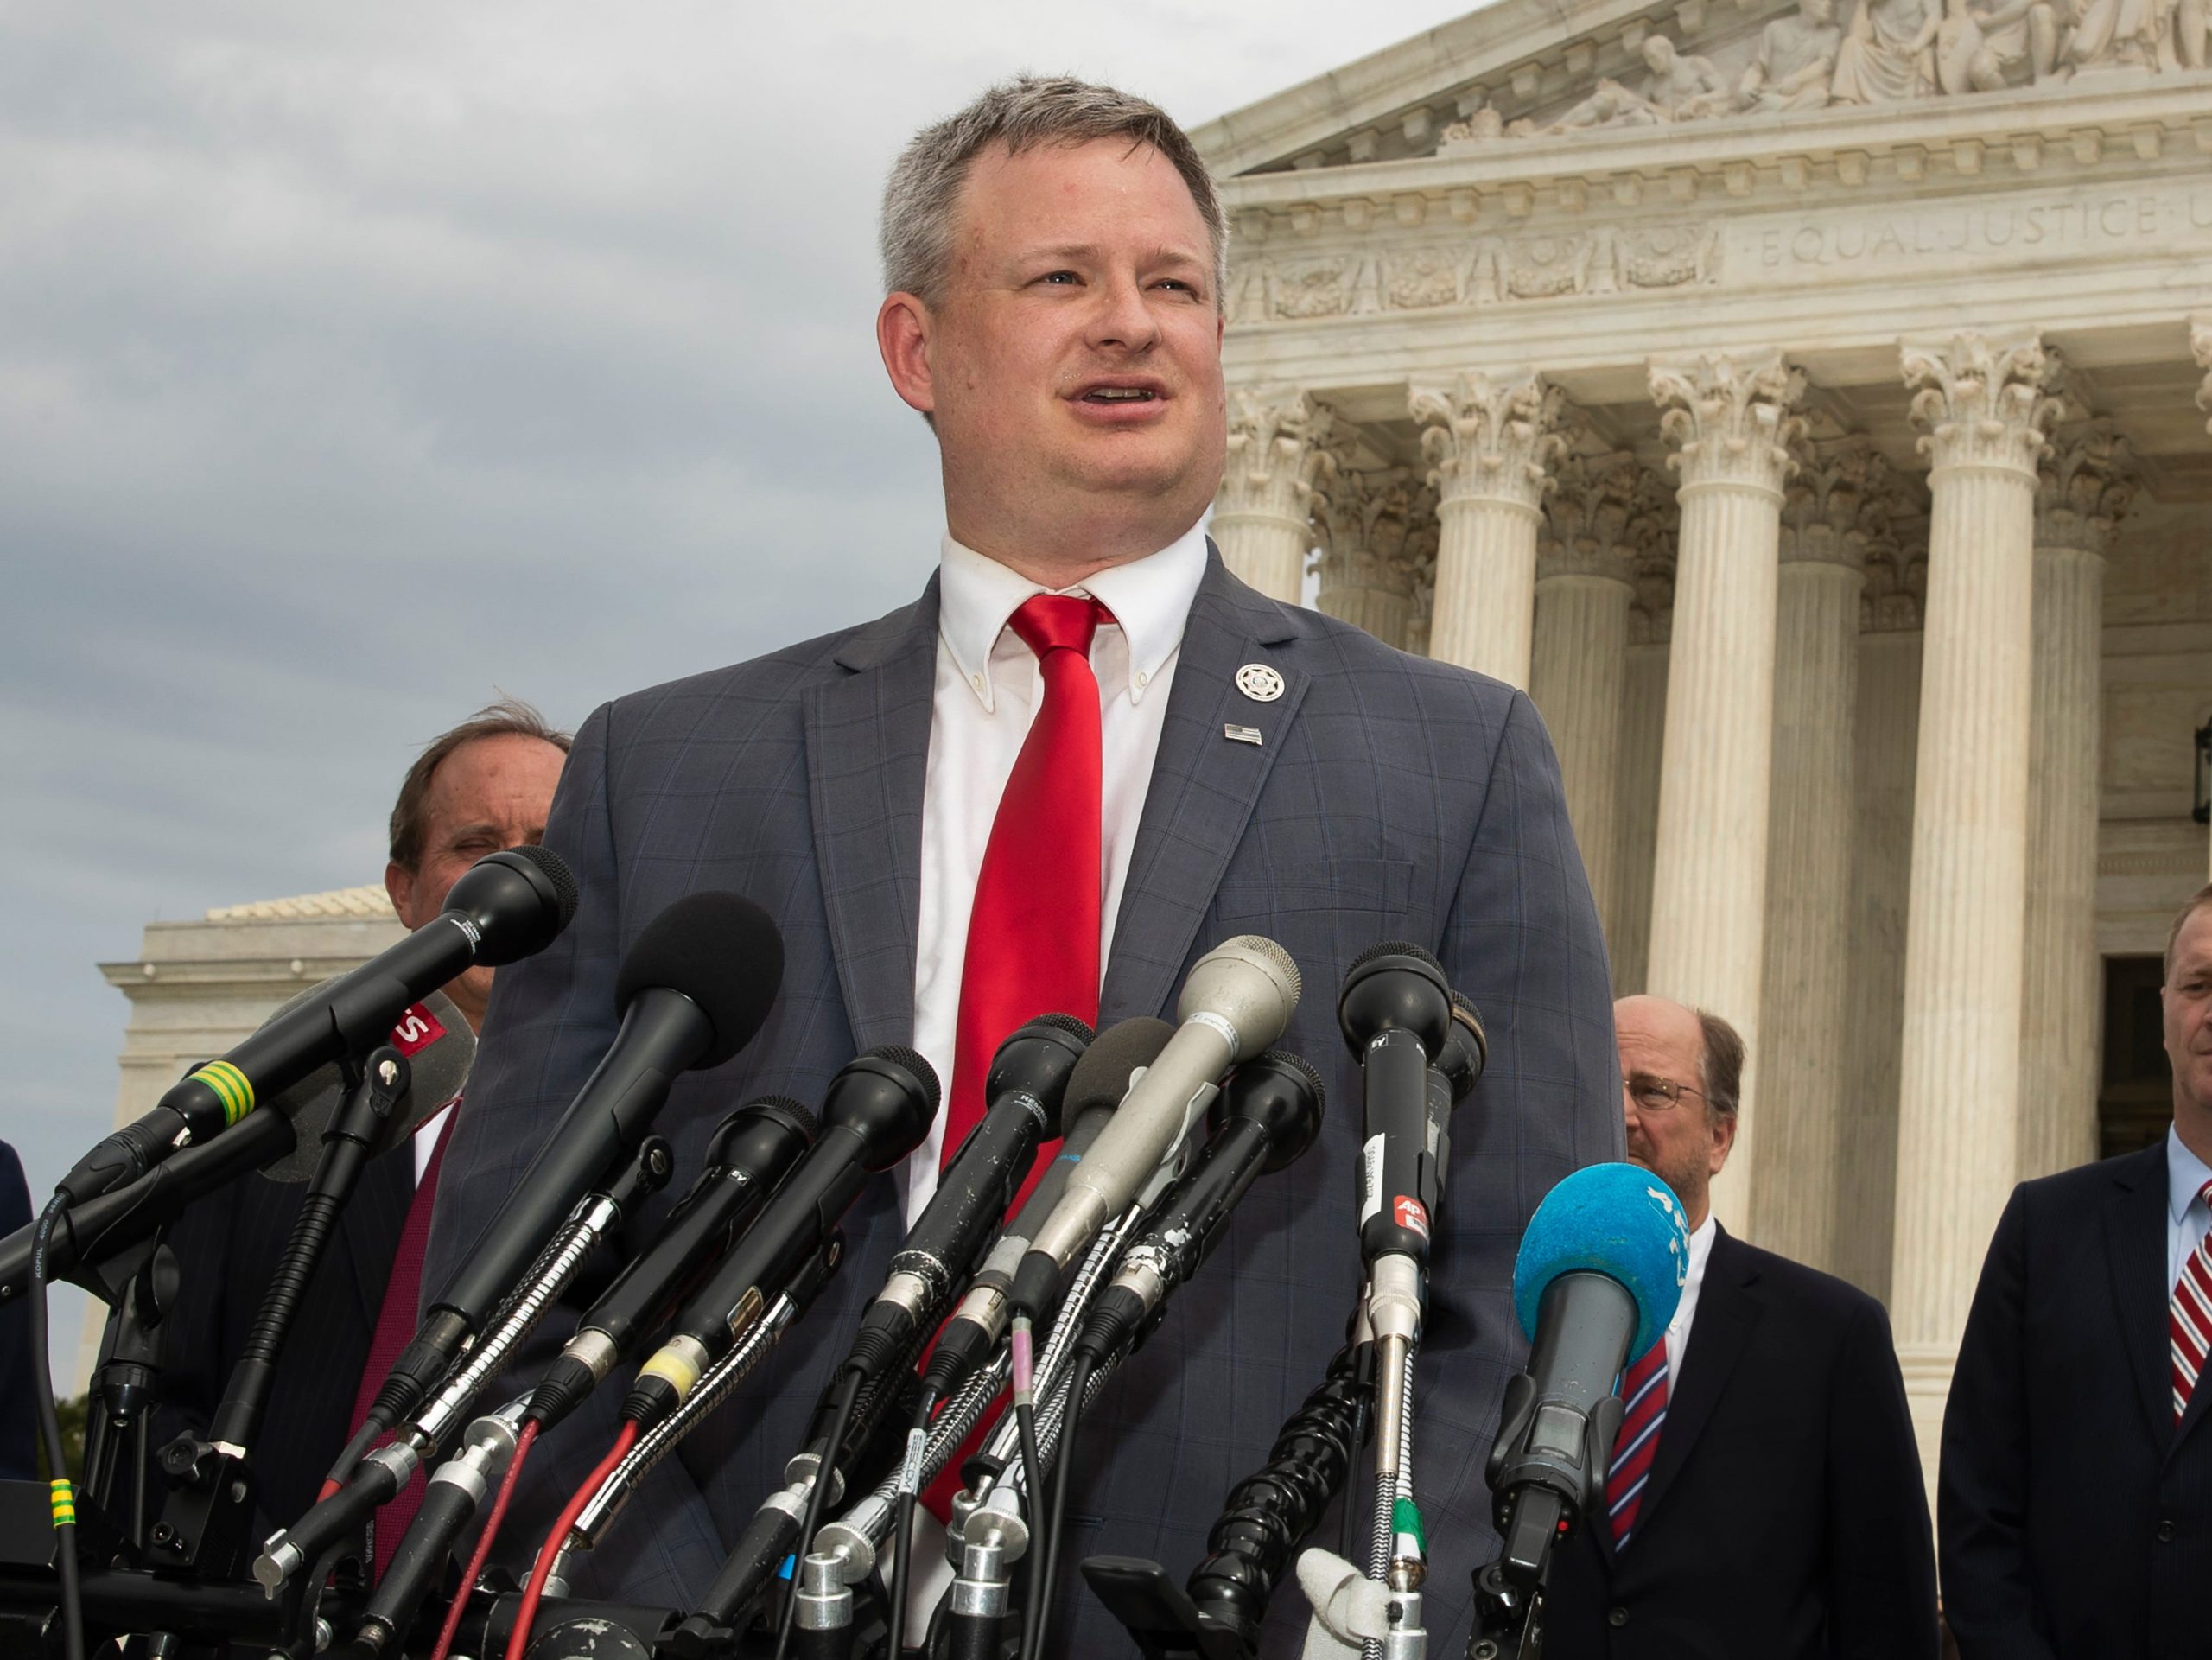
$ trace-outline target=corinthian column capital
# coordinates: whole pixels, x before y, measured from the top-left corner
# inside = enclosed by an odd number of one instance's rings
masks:
[[[1670,459],[1686,490],[1714,486],[1734,487],[1769,493],[1778,501],[1794,465],[1789,448],[1803,434],[1804,422],[1793,412],[1807,385],[1804,372],[1786,364],[1778,353],[1752,359],[1712,353],[1688,362],[1652,362],[1649,372],[1649,392],[1662,410],[1661,432],[1677,448]]]
[[[1569,455],[1554,469],[1554,489],[1546,500],[1538,544],[1537,578],[1590,575],[1634,587],[1639,567],[1667,542],[1676,509],[1670,491],[1630,452]]]
[[[1834,564],[1858,573],[1866,570],[1870,550],[1888,540],[1902,494],[1894,468],[1863,434],[1800,445],[1796,452],[1797,470],[1785,490],[1780,541],[1781,562]]]
[[[2132,506],[2139,479],[2138,465],[2127,442],[2108,418],[2098,418],[2066,426],[2056,432],[2038,470],[2036,509],[2036,545],[2040,549],[2077,550],[2101,557],[2107,554],[2120,520]]]
[[[1917,448],[1929,458],[1933,474],[1960,467],[2007,469],[2031,480],[2063,404],[2055,393],[2062,373],[2057,356],[2031,334],[1996,341],[1974,332],[1961,332],[1942,342],[1906,342],[1902,348],[1903,379],[1914,391],[1910,417],[1923,431]]]
[[[1309,518],[1315,490],[1326,481],[1335,465],[1326,448],[1335,424],[1332,411],[1300,388],[1279,387],[1232,388],[1229,395],[1226,467],[1216,505],[1217,514],[1263,516],[1302,524]]]
[[[1478,498],[1510,505],[1535,515],[1548,487],[1550,468],[1566,453],[1566,442],[1556,429],[1565,406],[1563,394],[1536,374],[1499,382],[1479,372],[1465,372],[1449,388],[1414,387],[1409,393],[1410,414],[1422,426],[1422,451],[1430,462],[1429,481],[1444,504]]]

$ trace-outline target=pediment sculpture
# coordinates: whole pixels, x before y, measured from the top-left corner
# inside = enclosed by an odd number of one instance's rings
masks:
[[[1733,71],[1661,34],[1646,36],[1639,47],[1644,73],[1633,82],[1605,79],[1555,117],[1512,118],[1490,104],[1476,108],[1439,136],[1444,149],[1501,139],[1662,125],[1723,116],[1789,112],[1979,93],[2063,80],[2085,72],[2160,73],[2206,68],[2212,0],[1859,0],[1847,28],[1839,23],[1839,0],[1799,0],[1794,10],[1769,22]]]

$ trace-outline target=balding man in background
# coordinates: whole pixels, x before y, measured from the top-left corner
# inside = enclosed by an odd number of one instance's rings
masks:
[[[1938,1649],[1934,1555],[1919,1461],[1888,1322],[1880,1304],[1850,1285],[1732,1237],[1711,1214],[1710,1183],[1724,1167],[1734,1142],[1745,1046],[1727,1021],[1661,998],[1637,995],[1615,1004],[1628,1157],[1672,1186],[1692,1227],[1688,1282],[1664,1339],[1632,1364],[1621,1388],[1628,1409],[1604,1493],[1554,1563],[1548,1602],[1548,1660],[1935,1660]]]

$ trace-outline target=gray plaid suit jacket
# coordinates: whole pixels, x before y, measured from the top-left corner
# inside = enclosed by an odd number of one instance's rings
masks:
[[[1061,1632],[1073,1654],[1123,1655],[1130,1646],[1072,1569],[1103,1551],[1156,1558],[1179,1580],[1197,1562],[1226,1488],[1255,1467],[1343,1339],[1358,1277],[1354,1175],[1360,1128],[1357,1073],[1335,1023],[1336,987],[1352,957],[1379,940],[1411,939],[1434,951],[1487,1023],[1489,1069],[1457,1118],[1417,1390],[1416,1481],[1434,1557],[1427,1606],[1440,1654],[1465,1646],[1470,1569],[1495,1549],[1483,1471],[1505,1381],[1525,1356],[1510,1301],[1518,1238],[1541,1196],[1580,1165],[1622,1156],[1607,961],[1546,731],[1524,695],[1467,671],[1397,652],[1345,623],[1265,599],[1212,557],[1192,610],[1103,986],[1100,1024],[1172,1010],[1189,964],[1226,936],[1257,932],[1280,941],[1302,969],[1306,993],[1283,1043],[1319,1068],[1331,1096],[1321,1139],[1304,1161],[1254,1186],[1205,1271],[1172,1301],[1165,1324],[1086,1413],[1070,1497]],[[918,601],[864,626],[613,702],[584,723],[561,785],[545,839],[573,865],[583,894],[574,923],[546,953],[501,970],[439,1194],[424,1285],[443,1285],[613,1036],[616,965],[643,925],[686,893],[726,887],[763,904],[782,929],[787,961],[779,1002],[750,1047],[722,1068],[680,1079],[658,1125],[677,1146],[680,1189],[697,1169],[710,1127],[741,1102],[771,1091],[816,1101],[831,1072],[865,1047],[912,1040],[923,795],[938,638],[936,579]],[[773,1487],[901,1232],[896,1193],[887,1176],[849,1214],[847,1260],[808,1318],[647,1484],[575,1583],[577,1593],[687,1606],[717,1570],[727,1542]],[[614,1378],[530,1464],[502,1543],[524,1557],[610,1438],[622,1388]],[[1295,1653],[1306,1611],[1293,1588],[1276,1596],[1269,1652]],[[1232,685],[1239,665],[1271,664],[1287,688],[1276,702],[1251,702]],[[1259,728],[1259,746],[1224,739],[1227,723]]]

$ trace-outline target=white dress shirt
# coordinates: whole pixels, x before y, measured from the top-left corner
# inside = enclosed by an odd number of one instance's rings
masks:
[[[2212,1210],[2209,1210],[2202,1196],[2204,1184],[2212,1180],[2212,1169],[2182,1142],[2175,1128],[2170,1124],[2167,1139],[2169,1170],[2169,1233],[2164,1301],[2170,1301],[2185,1261],[2212,1229]]]
[[[1717,1220],[1709,1211],[1707,1218],[1690,1234],[1688,1273],[1677,1307],[1665,1333],[1669,1400],[1675,1392],[1691,1332],[1702,1282],[1717,1230]]]
[[[980,868],[999,803],[1042,695],[1041,672],[1036,655],[1007,625],[1015,611],[1032,596],[1048,590],[947,537],[943,540],[940,572],[940,628],[924,799],[913,1043],[950,1091],[967,934]],[[1205,533],[1197,527],[1154,556],[1098,572],[1069,592],[1096,598],[1115,618],[1098,628],[1090,657],[1100,689],[1102,726],[1101,973],[1106,963],[1189,612],[1206,567]],[[904,1205],[909,1222],[934,1192],[942,1147],[943,1111],[904,1167]]]

